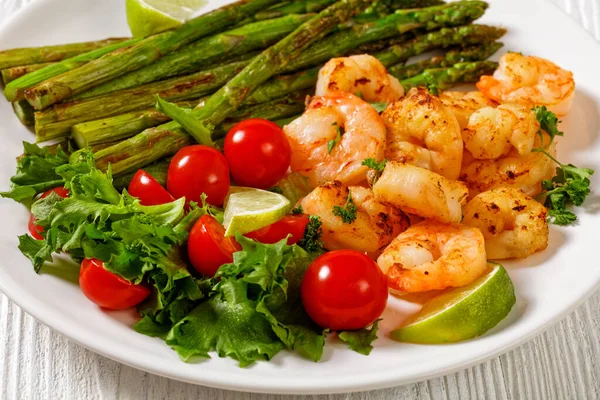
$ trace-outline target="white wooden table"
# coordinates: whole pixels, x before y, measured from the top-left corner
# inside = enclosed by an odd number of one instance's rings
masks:
[[[0,292],[0,399],[213,399],[217,400],[252,399],[304,399],[304,396],[283,396],[251,394],[212,389],[179,382],[160,377],[125,366],[89,351],[47,328],[25,313]],[[467,370],[433,380],[386,390],[343,395],[310,397],[316,399],[376,400],[381,399],[471,399],[600,399],[600,290],[595,295],[563,321],[516,350]],[[578,21],[600,41],[600,0],[551,0]],[[24,5],[34,0],[0,0],[0,23]]]

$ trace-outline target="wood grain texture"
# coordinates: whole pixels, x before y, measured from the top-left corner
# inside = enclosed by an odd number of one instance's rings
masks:
[[[182,383],[153,375],[125,366],[88,351],[39,323],[0,293],[0,399],[200,399],[231,400],[254,399],[279,400],[309,400],[460,399],[600,399],[600,291],[564,320],[533,340],[511,352],[470,369],[440,378],[386,390],[342,395],[320,396],[284,396],[249,394],[213,389]],[[564,9],[600,40],[600,0],[552,0]],[[0,23],[21,7],[33,0],[0,0]]]

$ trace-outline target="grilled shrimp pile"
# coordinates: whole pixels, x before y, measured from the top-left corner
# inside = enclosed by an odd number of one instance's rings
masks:
[[[546,208],[532,197],[542,190],[542,181],[554,177],[555,165],[547,155],[534,149],[543,148],[548,155],[554,156],[556,145],[542,129],[533,109],[542,105],[560,115],[568,114],[575,90],[573,74],[542,58],[507,53],[501,58],[498,70],[491,76],[484,76],[477,85],[478,91],[431,93],[426,88],[413,88],[406,93],[378,60],[367,55],[332,60],[321,70],[316,96],[311,99],[305,114],[284,128],[292,148],[292,170],[307,177],[314,190],[300,202],[306,213],[320,216],[323,226],[323,241],[327,250],[352,249],[363,252],[375,259],[388,278],[388,286],[393,293],[424,292],[469,284],[486,272],[488,259],[496,260],[527,257],[546,248],[549,234]],[[353,218],[344,218],[332,211],[349,204],[353,205]],[[385,102],[389,105],[380,116],[368,102]]]

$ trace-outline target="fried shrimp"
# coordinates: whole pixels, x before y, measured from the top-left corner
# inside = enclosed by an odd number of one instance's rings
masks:
[[[373,258],[377,257],[386,246],[400,233],[409,227],[408,217],[397,208],[382,203],[375,198],[371,190],[363,187],[352,187],[348,188],[338,181],[332,181],[325,184],[315,189],[301,201],[303,211],[309,214],[319,216],[322,223],[323,234],[322,238],[325,248],[329,250],[352,249],[366,253]],[[356,209],[356,219],[350,223],[345,223],[341,217],[334,215],[333,210],[335,206],[344,207],[350,195]]]
[[[386,275],[388,280],[388,286],[393,290],[411,293],[445,289],[449,287],[457,287],[469,284],[483,274],[487,268],[487,260],[483,236],[479,229],[463,225],[447,225],[429,221],[425,221],[411,227],[394,239],[377,260],[378,265]]]
[[[548,239],[549,233],[546,208],[541,204],[518,189],[507,187],[490,190],[480,194],[473,198],[464,208],[464,224],[480,229],[485,239],[485,245],[487,256],[491,259],[524,258],[544,249],[548,246]]]
[[[545,106],[551,111],[558,115],[566,115],[571,107],[575,92],[575,83],[572,72],[563,69],[548,60],[533,56],[526,56],[516,53],[507,53],[500,58],[499,67],[492,76],[482,76],[477,84],[478,89],[487,97],[499,103],[523,103],[530,106],[534,105]]]
[[[526,155],[531,153],[535,140],[540,129],[540,125],[530,107],[517,104],[503,104],[496,108],[490,107],[484,107],[474,112],[471,116],[467,126],[462,133],[465,146],[474,158],[481,159],[496,159],[508,154],[513,147],[519,155]]]
[[[386,141],[386,129],[379,115],[370,104],[351,94],[342,92],[337,92],[326,96],[313,98],[304,114],[285,127],[284,131],[289,141],[292,152],[291,169],[309,178],[312,187],[316,187],[327,181],[338,180],[347,185],[359,184],[366,180],[367,167],[360,164],[369,157],[381,162],[384,156]]]
[[[404,88],[397,79],[389,74],[383,64],[375,57],[368,55],[356,55],[348,57],[331,59],[319,72],[319,77],[316,88],[316,95],[321,96],[340,91],[355,94],[360,93],[365,100],[369,102],[383,102],[387,103],[395,101],[401,98],[404,94]]]
[[[460,178],[468,186],[471,197],[491,189],[501,187],[514,187],[519,189],[529,196],[534,196],[541,192],[541,181],[554,177],[556,165],[553,161],[541,152],[533,152],[524,156],[519,155],[516,149],[512,149],[507,156],[492,160],[477,160],[469,152],[465,151]],[[545,151],[554,156],[556,152],[556,141]],[[535,148],[541,145],[541,139],[537,136],[534,143]],[[549,143],[550,139],[548,135],[543,133],[544,143]]]
[[[381,176],[374,185],[373,190],[376,197],[382,201],[397,207],[408,213],[446,223],[459,223],[462,218],[462,206],[466,201],[468,190],[462,182],[450,180],[440,175],[423,168],[395,162],[388,162]]]
[[[389,160],[404,162],[428,169],[451,179],[458,179],[462,158],[463,144],[459,124],[453,112],[442,103],[439,98],[430,94],[426,88],[412,88],[403,99],[388,106],[381,116],[388,130],[385,156]]]
[[[439,94],[440,99],[444,105],[452,110],[458,121],[461,130],[467,127],[469,119],[474,112],[484,107],[493,107],[498,105],[478,91],[465,92],[451,91],[446,91]]]

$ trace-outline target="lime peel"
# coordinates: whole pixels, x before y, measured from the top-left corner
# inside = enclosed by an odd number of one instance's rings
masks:
[[[288,199],[279,194],[259,189],[236,187],[232,187],[225,203],[224,224],[226,229],[225,236],[229,237],[233,236],[237,233],[244,234],[263,228],[276,222],[291,211],[291,205]]]
[[[395,340],[405,342],[431,344],[451,343],[469,339],[482,335],[503,320],[509,313],[516,301],[513,284],[507,272],[500,264],[491,266],[491,271],[468,285],[450,290],[427,302],[419,313],[405,321],[403,326],[391,332],[390,337]]]
[[[206,0],[126,0],[126,9],[128,25],[134,37],[145,37],[171,29],[179,26],[188,19],[197,13],[207,2]]]

